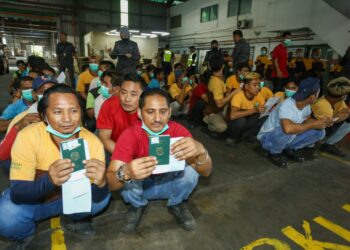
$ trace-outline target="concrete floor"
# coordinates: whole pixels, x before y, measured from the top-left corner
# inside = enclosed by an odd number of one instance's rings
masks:
[[[213,172],[211,178],[201,178],[198,186],[189,202],[189,207],[197,221],[197,229],[192,232],[187,232],[178,227],[173,218],[167,211],[165,201],[152,202],[147,209],[136,234],[126,236],[120,232],[127,207],[122,201],[118,193],[113,193],[113,199],[108,209],[93,220],[97,232],[94,240],[79,240],[68,234],[64,235],[67,249],[77,250],[82,249],[222,249],[260,249],[350,249],[350,209],[345,204],[350,203],[349,191],[350,183],[350,152],[347,148],[349,157],[343,160],[320,157],[316,160],[300,164],[293,164],[287,169],[277,168],[255,150],[256,145],[252,144],[242,143],[234,147],[226,147],[223,141],[212,139],[198,128],[191,131],[196,139],[205,144],[213,159]],[[49,220],[39,223],[36,239],[31,249],[51,249],[51,232]],[[0,188],[4,189],[8,184],[6,176],[0,173]],[[5,103],[7,94],[3,91],[0,94],[1,108]],[[9,243],[0,239],[0,250]],[[1,89],[5,89],[4,77],[0,77]],[[305,227],[309,236],[305,236]],[[267,246],[274,243],[275,247]],[[253,247],[252,241],[257,246]]]

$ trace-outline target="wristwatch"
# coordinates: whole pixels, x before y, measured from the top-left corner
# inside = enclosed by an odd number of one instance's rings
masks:
[[[131,181],[131,179],[127,180],[125,178],[125,170],[127,166],[128,165],[124,164],[122,165],[121,165],[119,169],[118,169],[116,173],[116,177],[118,181],[124,184],[126,183],[130,183]]]

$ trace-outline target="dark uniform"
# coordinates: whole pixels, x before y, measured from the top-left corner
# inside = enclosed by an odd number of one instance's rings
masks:
[[[233,63],[233,69],[235,73],[238,64],[243,63],[248,63],[250,55],[250,46],[248,42],[243,38],[240,41],[236,42],[235,46],[232,53]]]
[[[72,86],[74,86],[74,75],[73,56],[76,52],[75,48],[72,43],[68,42],[63,43],[59,42],[56,47],[56,53],[58,57],[59,64],[59,73],[65,71],[67,68],[68,70]]]
[[[214,55],[218,55],[222,57],[223,59],[224,57],[224,55],[221,49],[212,49],[209,51],[207,51],[206,55],[203,61],[203,63],[208,64],[209,64],[210,58]]]
[[[126,40],[121,40],[116,42],[113,50],[110,54],[110,58],[114,59],[118,58],[116,69],[124,74],[136,73],[136,67],[139,62],[140,58],[140,54],[137,43],[128,39],[124,39]],[[125,54],[129,53],[133,56],[131,58],[127,58]]]

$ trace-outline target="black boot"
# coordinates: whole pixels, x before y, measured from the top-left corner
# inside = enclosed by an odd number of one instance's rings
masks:
[[[297,162],[304,162],[304,159],[303,155],[302,155],[300,150],[285,149],[283,152],[284,157],[285,156],[291,160]]]
[[[281,154],[269,154],[269,156],[268,156],[271,162],[275,165],[281,168],[287,168],[288,166],[288,160]]]
[[[129,234],[134,232],[140,223],[141,219],[142,216],[145,209],[145,206],[139,207],[138,208],[134,207],[131,206],[128,211],[126,215],[126,219],[125,224],[122,231],[125,233]]]
[[[320,151],[324,152],[340,157],[344,157],[347,155],[339,149],[334,145],[326,144],[327,143],[323,144],[322,144],[320,148]]]
[[[188,231],[196,229],[195,228],[196,223],[193,216],[184,203],[181,203],[176,205],[170,206],[168,207],[169,211],[173,214],[178,224],[184,229]]]
[[[64,216],[62,221],[62,225],[63,229],[64,229],[70,233],[74,234],[76,237],[85,239],[90,238],[95,236],[95,230],[92,224],[91,219],[92,218],[87,218],[80,220],[74,220],[67,216]]]

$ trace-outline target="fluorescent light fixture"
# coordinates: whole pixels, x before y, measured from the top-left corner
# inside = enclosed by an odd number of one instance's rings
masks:
[[[162,36],[167,36],[171,34],[169,32],[159,31],[153,31],[150,33],[154,34],[158,34]]]
[[[152,38],[154,38],[159,37],[155,34],[149,33],[141,33],[142,36],[146,36]]]
[[[129,30],[130,33],[140,33],[140,31],[138,30]]]
[[[113,36],[119,36],[120,35],[119,32],[105,32],[106,35]]]
[[[132,35],[132,37],[137,38],[147,38],[147,36],[139,35]]]

